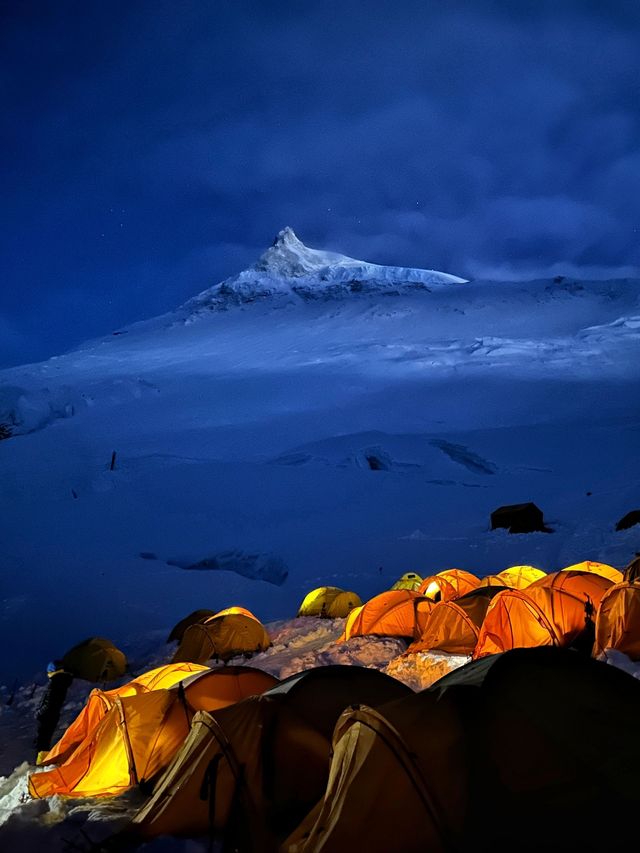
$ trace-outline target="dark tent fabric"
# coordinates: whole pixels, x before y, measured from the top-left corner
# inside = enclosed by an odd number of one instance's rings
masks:
[[[640,523],[640,508],[629,512],[617,522],[615,529],[616,531],[620,531],[628,529]]]
[[[376,709],[362,706],[346,710],[336,724],[332,764],[325,797],[280,847],[287,853],[341,853],[356,844],[368,853],[474,852],[481,853],[529,853],[634,849],[637,845],[637,812],[640,805],[640,738],[637,731],[640,683],[624,671],[563,648],[517,649],[471,663],[443,677],[429,689]],[[627,839],[636,839],[628,849]]]
[[[551,532],[544,524],[543,513],[533,502],[501,506],[491,513],[491,529],[506,528],[512,534],[528,533],[537,531],[546,532]]]
[[[185,632],[191,625],[203,623],[207,619],[216,615],[216,611],[206,609],[197,609],[179,621],[172,629],[167,639],[167,644],[174,641],[181,642]]]
[[[93,682],[109,682],[121,677],[125,674],[127,666],[126,656],[110,640],[97,637],[92,637],[75,646],[64,654],[62,664],[65,671],[78,678]]]
[[[640,554],[633,558],[625,568],[623,574],[623,578],[625,582],[633,583],[640,581]]]
[[[279,842],[291,831],[323,794],[328,776],[332,733],[337,719],[345,708],[362,701],[373,707],[411,694],[411,690],[400,682],[376,670],[355,666],[327,666],[309,670],[291,677],[267,692],[211,714],[201,713],[194,718],[190,735],[158,784],[151,799],[134,818],[131,831],[146,837],[162,835],[206,835],[212,827],[241,844],[243,832],[249,829],[248,849],[259,851],[276,850]]]

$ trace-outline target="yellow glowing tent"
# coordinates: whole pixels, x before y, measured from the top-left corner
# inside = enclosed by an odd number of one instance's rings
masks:
[[[418,590],[421,594],[435,601],[455,599],[471,591],[479,586],[481,580],[467,571],[454,568],[442,571],[423,580]]]
[[[395,582],[391,588],[392,590],[401,589],[407,589],[417,591],[422,583],[423,578],[415,572],[406,572]]]
[[[562,571],[574,571],[593,572],[611,580],[615,584],[620,583],[623,579],[623,573],[617,569],[609,565],[592,561],[584,561],[579,563],[565,567]]]
[[[334,587],[321,587],[311,591],[306,595],[299,608],[298,616],[310,616],[332,618],[342,618],[348,616],[353,609],[360,606],[362,602],[358,595],[353,592]]]
[[[116,696],[111,707],[95,729],[63,764],[29,776],[29,791],[32,797],[41,798],[57,795],[72,797],[96,797],[117,795],[136,785],[146,786],[168,765],[188,733],[193,715],[200,710],[212,711],[223,708],[249,696],[259,694],[274,686],[279,680],[259,670],[242,667],[226,667],[194,674],[177,686],[131,696]]]
[[[526,588],[531,584],[545,577],[546,573],[538,568],[527,565],[520,565],[507,568],[498,573],[497,577],[503,579],[504,585],[511,588],[520,589]]]
[[[207,667],[190,663],[181,663],[162,666],[140,675],[131,681],[120,687],[109,691],[94,689],[90,694],[84,707],[67,729],[60,740],[39,761],[40,765],[60,764],[66,761],[80,744],[96,729],[99,723],[113,705],[117,697],[134,696],[160,689],[167,689],[195,673],[208,671]]]
[[[268,648],[271,644],[269,636],[263,625],[250,613],[239,608],[231,608],[226,611],[222,611],[204,622],[194,624],[186,629],[183,638],[174,655],[173,662],[189,661],[202,664],[211,659],[226,661],[241,654],[246,656]]]

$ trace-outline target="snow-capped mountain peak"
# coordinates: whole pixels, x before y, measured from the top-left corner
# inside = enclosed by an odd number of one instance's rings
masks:
[[[178,311],[183,320],[190,321],[205,313],[271,298],[286,301],[343,299],[355,294],[396,295],[418,290],[429,291],[436,287],[466,283],[464,279],[438,271],[381,265],[358,260],[333,252],[309,248],[298,238],[291,227],[286,227],[278,233],[272,246],[249,268],[204,291],[183,305]]]
[[[339,254],[311,249],[301,242],[291,227],[287,226],[278,233],[272,245],[260,258],[254,266],[254,270],[265,272],[279,276],[294,277],[300,277],[331,266],[361,264],[360,262]]]

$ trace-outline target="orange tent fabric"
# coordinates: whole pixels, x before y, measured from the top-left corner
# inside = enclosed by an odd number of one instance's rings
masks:
[[[386,591],[369,600],[346,622],[344,634],[339,638],[340,643],[354,636],[372,635],[416,638],[418,626],[422,627],[433,604],[413,590],[401,589]]]
[[[620,583],[623,579],[623,573],[610,565],[591,561],[585,561],[565,567],[562,571],[583,571],[595,573],[607,578],[614,583]]]
[[[572,571],[564,570],[562,571],[548,574],[529,587],[529,589],[543,587],[561,589],[585,601],[587,595],[597,610],[604,595],[614,583],[602,575],[586,571]]]
[[[491,601],[504,587],[482,587],[454,601],[441,601],[434,605],[419,639],[410,646],[406,654],[424,651],[438,651],[459,655],[471,655],[476,647],[480,628]]]
[[[197,673],[178,686],[130,696],[116,696],[112,706],[95,729],[62,765],[29,776],[29,791],[32,797],[41,798],[57,795],[72,797],[96,797],[118,795],[137,784],[148,782],[167,766],[188,734],[193,716],[199,710],[211,711],[223,708],[249,696],[262,693],[279,682],[276,678],[259,670],[246,667],[227,667]]]
[[[491,587],[512,588],[512,584],[508,583],[505,579],[496,574],[488,575],[481,579],[480,583],[478,588]]]
[[[550,587],[529,587],[526,591],[516,590],[505,590],[496,595],[489,607],[479,633],[478,642],[473,654],[474,659],[516,648],[551,645],[567,646],[581,634],[585,627],[585,606],[583,600],[563,590]]]
[[[424,579],[418,590],[420,594],[435,601],[444,600],[452,600],[471,591],[480,585],[480,579],[468,572],[458,569],[448,569]]]
[[[86,704],[75,719],[69,726],[61,738],[40,761],[40,765],[60,764],[67,760],[79,745],[95,730],[99,723],[113,705],[117,697],[133,696],[171,687],[194,673],[208,671],[207,667],[191,663],[167,664],[166,665],[144,673],[122,686],[108,691],[94,689],[90,694]]]
[[[242,608],[230,608],[230,612],[221,612],[202,623],[196,623],[187,628],[173,658],[173,662],[189,661],[203,664],[212,658],[225,661],[240,655],[249,655],[268,648],[271,644],[269,636],[263,625],[248,611],[238,612]]]
[[[634,661],[640,660],[640,583],[624,581],[611,587],[602,598],[596,620],[596,638],[594,648],[594,655],[599,655],[607,649],[615,649],[627,655]]]

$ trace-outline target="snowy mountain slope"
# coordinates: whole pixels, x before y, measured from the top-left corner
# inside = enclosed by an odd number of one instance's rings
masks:
[[[45,362],[0,372],[0,421],[13,436],[0,442],[1,640],[16,650],[0,662],[4,679],[30,674],[84,636],[101,633],[126,648],[140,632],[163,629],[194,608],[245,604],[265,620],[291,617],[308,587],[328,583],[351,587],[365,597],[380,591],[406,569],[426,573],[455,564],[483,575],[515,563],[533,563],[549,570],[587,557],[623,565],[640,546],[640,528],[614,533],[616,519],[640,503],[640,281],[461,282],[443,275],[378,267],[306,249],[286,231],[255,267],[228,281],[243,284],[228,299],[220,284],[174,312],[136,325]],[[514,536],[488,530],[489,514],[497,505],[535,499],[555,533]],[[367,288],[333,287],[357,269]],[[313,285],[323,298],[302,296]]]
[[[325,300],[352,294],[390,295],[430,289],[444,285],[464,283],[464,279],[436,271],[383,266],[353,259],[339,254],[311,249],[301,242],[290,227],[286,227],[277,236],[272,247],[267,250],[253,267],[205,291],[187,302],[178,312],[188,321],[195,319],[204,312],[225,309],[233,305],[247,304],[268,298],[311,300]]]

